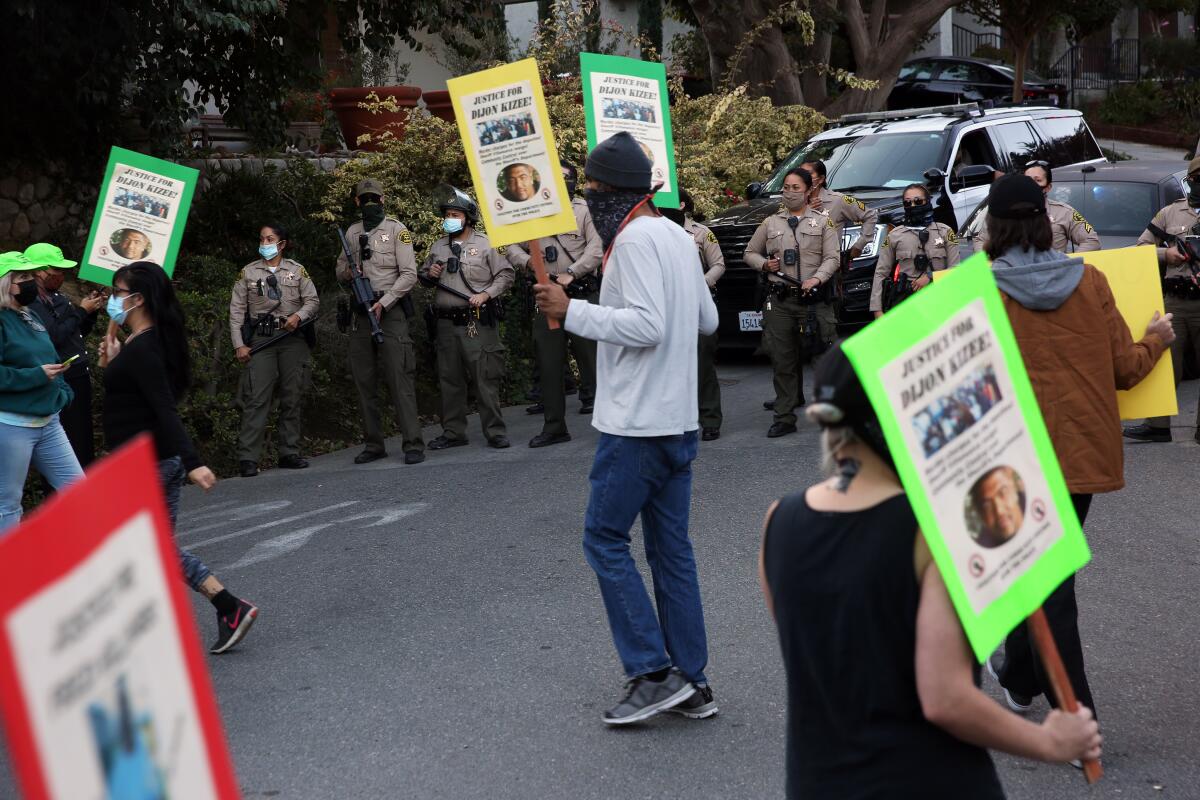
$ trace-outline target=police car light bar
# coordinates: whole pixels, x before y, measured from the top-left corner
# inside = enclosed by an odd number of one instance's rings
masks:
[[[977,102],[889,111],[848,114],[826,123],[826,129],[852,124],[868,122],[891,121],[916,118],[922,116],[952,114],[969,117],[974,113],[982,113],[982,109]]]

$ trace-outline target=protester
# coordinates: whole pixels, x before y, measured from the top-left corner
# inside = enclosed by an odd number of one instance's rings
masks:
[[[17,524],[22,516],[21,502],[27,473],[31,464],[56,490],[83,475],[82,470],[59,420],[59,413],[71,402],[73,394],[64,377],[67,368],[60,363],[53,343],[45,328],[27,308],[38,298],[38,285],[33,272],[44,269],[17,251],[0,254],[0,533]]]
[[[70,404],[60,412],[60,421],[81,466],[86,468],[94,459],[94,439],[90,359],[84,340],[93,330],[98,313],[105,303],[105,295],[100,291],[90,291],[77,306],[59,291],[65,279],[65,270],[76,267],[77,261],[65,259],[60,248],[50,243],[37,243],[26,248],[25,255],[32,263],[46,267],[35,272],[39,286],[39,298],[28,307],[47,329],[61,362],[74,358],[64,377],[75,395]]]
[[[603,722],[614,725],[638,722],[670,708],[692,718],[710,717],[718,711],[706,678],[707,646],[697,572],[688,530],[692,462],[698,450],[697,337],[717,330],[717,311],[704,280],[695,243],[680,227],[660,215],[650,202],[652,165],[632,136],[622,131],[599,144],[587,158],[585,198],[606,253],[600,305],[569,299],[557,283],[536,285],[537,305],[548,318],[562,320],[567,332],[597,340],[597,388],[593,424],[601,433],[590,475],[591,492],[585,519],[584,551],[598,578],[613,637],[628,679],[623,699],[603,714]],[[659,613],[655,611],[630,552],[630,529],[639,515]]]
[[[1170,315],[1153,314],[1142,339],[1135,343],[1116,305],[1106,277],[1093,267],[1052,249],[1053,235],[1043,192],[1029,176],[1013,175],[995,182],[989,192],[987,253],[1030,378],[1081,524],[1085,521],[1094,493],[1116,491],[1124,486],[1122,441],[1116,391],[1132,388],[1150,372],[1174,337]],[[1027,711],[1035,695],[1045,694],[1052,704],[1056,702],[1024,624],[1006,640],[1004,661],[997,667],[989,660],[988,667],[1003,687],[1011,709]],[[1042,604],[1076,695],[1082,705],[1095,709],[1084,666],[1073,577],[1069,578]]]
[[[1040,726],[1008,713],[976,687],[976,668],[965,636],[896,473],[878,421],[863,388],[838,344],[817,365],[814,377],[815,402],[805,414],[822,427],[822,450],[828,479],[774,503],[766,515],[759,570],[764,597],[776,621],[788,682],[787,789],[788,798],[920,798],[924,800],[1001,798],[1004,794],[986,747],[1051,763],[1100,756],[1101,738],[1088,708],[1073,714],[1053,711]]]
[[[152,262],[130,263],[116,271],[107,310],[114,324],[129,329],[123,344],[111,329],[102,343],[100,365],[105,367],[103,425],[106,444],[112,451],[142,433],[151,432],[155,441],[160,479],[174,531],[182,487],[186,478],[207,491],[217,483],[214,474],[202,463],[175,408],[190,384],[190,362],[183,310],[163,269]],[[178,548],[185,578],[193,590],[202,593],[217,610],[218,637],[209,650],[214,654],[224,653],[242,641],[260,612],[254,605],[231,594],[200,559],[183,548]]]

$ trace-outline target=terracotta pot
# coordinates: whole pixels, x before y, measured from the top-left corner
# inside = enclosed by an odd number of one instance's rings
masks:
[[[395,137],[403,137],[409,110],[415,107],[421,95],[421,88],[409,86],[387,86],[381,87],[332,88],[329,93],[332,108],[338,119],[348,149],[379,150],[378,144],[373,142],[360,145],[358,141],[359,137],[366,134],[377,135],[390,130]],[[399,107],[399,111],[374,114],[358,105],[366,101],[371,92],[377,94],[380,99],[392,98]]]
[[[426,91],[422,96],[427,110],[432,115],[453,124],[456,120],[454,111],[449,92],[445,90]]]

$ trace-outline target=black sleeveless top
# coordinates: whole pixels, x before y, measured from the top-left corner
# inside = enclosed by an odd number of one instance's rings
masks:
[[[858,512],[828,512],[811,509],[801,491],[783,499],[770,521],[764,543],[765,572],[772,596],[788,685],[787,793],[788,799],[833,798],[844,800],[919,798],[923,800],[988,800],[1005,797],[988,751],[959,740],[924,719],[915,684],[915,632],[920,588],[914,573],[913,557],[917,523],[904,494]]]

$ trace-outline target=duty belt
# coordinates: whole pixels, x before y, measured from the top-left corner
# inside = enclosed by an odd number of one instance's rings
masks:
[[[254,336],[271,336],[283,329],[287,321],[287,317],[274,317],[272,316],[259,319],[254,329]]]
[[[1192,280],[1185,278],[1167,278],[1163,280],[1163,291],[1167,294],[1177,298],[1191,300],[1200,299],[1200,288]]]
[[[769,293],[779,299],[797,303],[801,305],[812,305],[827,301],[825,287],[820,287],[814,290],[808,291],[776,281],[771,281],[768,286]]]
[[[457,326],[467,326],[473,323],[494,326],[495,322],[490,306],[490,301],[477,309],[466,307],[447,307],[433,306],[433,312],[437,319],[448,320]]]

